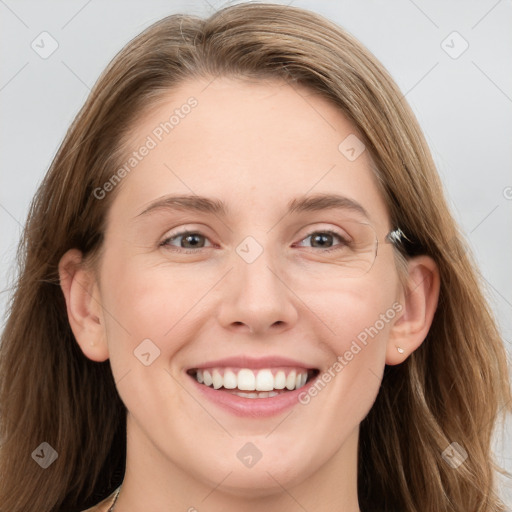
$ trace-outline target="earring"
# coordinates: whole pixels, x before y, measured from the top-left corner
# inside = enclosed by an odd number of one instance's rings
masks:
[[[404,352],[404,349],[400,347],[396,347],[398,352],[401,354],[405,353]]]

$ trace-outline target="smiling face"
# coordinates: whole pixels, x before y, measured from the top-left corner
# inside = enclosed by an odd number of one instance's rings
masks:
[[[331,467],[355,473],[358,426],[370,409],[378,393],[392,327],[399,317],[400,285],[391,245],[382,242],[391,227],[385,204],[375,184],[367,150],[354,159],[345,139],[354,144],[357,131],[334,106],[306,89],[275,82],[252,83],[220,78],[213,81],[191,81],[170,92],[166,101],[139,120],[130,142],[131,152],[146,144],[149,148],[122,180],[109,213],[95,299],[103,306],[98,316],[119,393],[128,410],[128,456],[156,480],[163,478],[154,467],[195,478],[211,489],[226,476],[222,489],[247,494],[283,491],[277,483],[290,487]],[[349,235],[365,241],[372,235],[380,240],[374,265],[371,245],[347,255],[342,245]],[[250,394],[253,384],[271,394],[265,398],[238,397],[222,387],[237,387]],[[301,208],[300,200],[338,195],[336,208],[332,198]],[[178,108],[172,129],[167,134],[160,125]],[[347,274],[362,264],[366,272],[354,278]],[[198,101],[193,108],[182,108],[192,96]],[[199,368],[199,380],[214,381],[210,389],[196,381]]]

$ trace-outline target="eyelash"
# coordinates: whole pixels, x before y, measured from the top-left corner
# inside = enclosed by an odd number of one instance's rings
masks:
[[[164,240],[158,245],[172,251],[187,254],[196,254],[203,249],[207,249],[209,247],[201,247],[197,249],[191,249],[179,248],[174,246],[168,245],[168,242],[187,235],[198,235],[202,236],[206,239],[209,239],[199,231],[182,231],[172,235]],[[328,230],[320,230],[312,231],[301,240],[301,242],[309,238],[315,234],[327,234],[338,238],[342,243],[337,246],[321,250],[324,252],[330,253],[339,250],[349,243],[347,242],[346,237],[335,231],[327,229]],[[315,247],[310,249],[316,249]]]

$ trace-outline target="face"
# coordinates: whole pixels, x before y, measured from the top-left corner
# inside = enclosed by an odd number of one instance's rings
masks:
[[[234,492],[250,494],[301,482],[335,461],[340,464],[355,452],[359,424],[368,413],[378,393],[390,330],[399,315],[400,286],[391,246],[382,242],[391,227],[388,213],[371,171],[368,151],[359,152],[356,129],[333,105],[306,89],[277,82],[242,82],[220,77],[213,81],[189,81],[170,93],[164,102],[138,121],[129,143],[135,158],[119,185],[107,219],[105,249],[99,269],[99,297],[105,314],[102,319],[112,369],[119,393],[128,410],[129,442],[135,452],[150,454],[153,460],[186,473],[214,488],[222,475],[230,474],[224,485]],[[324,194],[345,197],[337,207],[288,210],[290,202]],[[373,267],[366,269],[371,247],[348,249],[350,240],[366,241],[370,232],[380,241]],[[192,196],[199,208],[191,208],[191,201],[172,201],[170,196]],[[346,275],[363,266],[367,271],[357,277]],[[233,394],[233,385],[251,397]],[[172,127],[164,124],[175,111]],[[222,202],[224,209],[209,207]],[[196,200],[209,197],[212,203]]]

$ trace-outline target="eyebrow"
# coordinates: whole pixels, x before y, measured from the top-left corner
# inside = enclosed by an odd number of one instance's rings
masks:
[[[195,195],[168,195],[156,200],[151,203],[140,213],[135,217],[140,217],[159,210],[195,211],[194,212],[210,213],[226,217],[229,212],[227,205],[222,200]],[[330,194],[318,193],[313,195],[295,198],[287,203],[287,214],[338,209],[350,210],[363,216],[369,218],[368,213],[362,205],[353,199],[343,196],[335,194]]]

